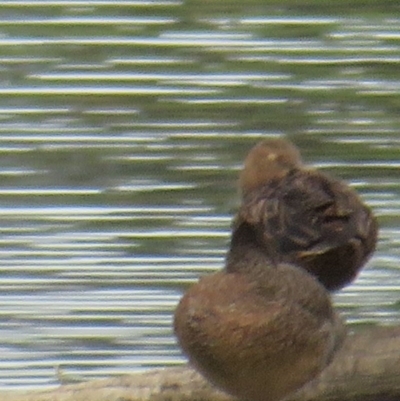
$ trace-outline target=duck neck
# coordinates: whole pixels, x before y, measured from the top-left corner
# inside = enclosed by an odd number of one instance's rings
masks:
[[[274,261],[272,260],[258,244],[256,234],[250,225],[243,223],[233,233],[228,253],[226,259],[226,270],[229,272],[241,272],[249,271],[251,272],[257,270],[257,266],[265,266],[266,264],[275,265]]]

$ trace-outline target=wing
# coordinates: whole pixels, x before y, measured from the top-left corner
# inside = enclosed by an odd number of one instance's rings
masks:
[[[352,270],[351,279],[374,250],[377,237],[377,223],[370,210],[350,187],[340,181],[314,170],[294,170],[281,180],[270,183],[247,195],[243,201],[235,220],[234,231],[244,224],[250,225],[255,232],[258,243],[276,260],[296,263],[314,273],[329,266],[329,262],[336,264],[335,270]]]

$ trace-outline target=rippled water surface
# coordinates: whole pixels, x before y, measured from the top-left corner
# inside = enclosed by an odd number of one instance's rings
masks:
[[[54,368],[60,365],[65,373],[91,378],[183,363],[171,332],[172,311],[185,288],[203,274],[221,268],[230,234],[231,217],[237,205],[235,182],[245,153],[260,138],[284,134],[301,148],[307,162],[347,180],[376,211],[381,227],[378,250],[354,284],[335,296],[336,303],[350,323],[399,324],[400,286],[399,253],[400,235],[400,110],[400,10],[390,8],[393,2],[365,2],[348,10],[345,3],[327,6],[315,1],[281,2],[217,0],[213,1],[78,1],[2,1],[0,13],[0,387],[44,387],[58,384]]]

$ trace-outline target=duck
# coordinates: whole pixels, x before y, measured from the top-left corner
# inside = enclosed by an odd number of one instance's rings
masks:
[[[232,244],[236,237],[254,231],[255,240],[274,263],[291,263],[313,274],[328,291],[338,291],[353,281],[375,250],[378,236],[378,222],[371,209],[362,200],[355,190],[342,181],[322,172],[304,165],[300,152],[294,144],[283,138],[264,139],[256,144],[247,155],[239,179],[239,188],[241,196],[241,203],[234,219],[232,231]]]
[[[180,346],[192,366],[216,387],[237,398],[248,401],[278,401],[298,390],[318,376],[330,363],[346,338],[345,323],[333,308],[329,293],[316,278],[304,270],[287,263],[273,264],[260,247],[247,235],[242,235],[227,256],[227,268],[205,276],[187,290],[179,302],[174,315],[174,331]]]

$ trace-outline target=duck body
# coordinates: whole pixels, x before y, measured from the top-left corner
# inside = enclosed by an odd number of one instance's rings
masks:
[[[287,264],[272,266],[263,253],[239,246],[227,259],[231,268],[204,277],[187,291],[181,300],[175,312],[174,328],[180,345],[192,364],[213,384],[232,395],[248,401],[273,401],[278,400],[295,391],[314,378],[327,366],[344,339],[345,331],[342,321],[334,311],[328,293],[316,279],[303,270]]]
[[[338,290],[353,280],[358,272],[375,250],[378,232],[377,221],[369,207],[365,205],[355,191],[345,183],[316,170],[304,168],[297,153],[295,160],[289,155],[286,146],[291,150],[294,145],[279,139],[280,146],[271,147],[269,141],[263,141],[250,152],[241,176],[242,203],[235,218],[232,236],[232,241],[245,224],[255,232],[255,240],[273,261],[292,263],[310,272],[330,291]]]

